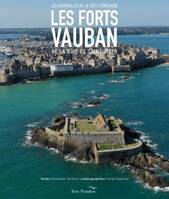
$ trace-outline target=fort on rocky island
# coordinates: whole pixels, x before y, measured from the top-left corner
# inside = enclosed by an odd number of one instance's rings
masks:
[[[103,163],[111,161],[111,159],[116,159],[117,157],[130,156],[139,153],[142,149],[142,142],[138,140],[130,138],[126,140],[125,133],[120,126],[122,123],[122,121],[118,119],[117,120],[113,117],[106,119],[101,113],[95,118],[87,118],[87,119],[75,117],[69,117],[57,118],[56,123],[51,127],[43,129],[36,129],[36,133],[33,135],[32,140],[33,142],[40,141],[40,144],[49,146],[50,147],[58,148],[60,152],[64,154],[68,154],[71,156],[79,156],[78,159],[92,160],[97,163]],[[85,150],[90,144],[91,150],[89,153],[86,153]]]
[[[82,118],[75,115],[73,116],[60,116],[56,118],[51,126],[43,128],[38,128],[32,129],[31,138],[30,142],[33,144],[37,143],[41,146],[50,148],[54,148],[58,150],[60,154],[70,158],[75,158],[80,161],[83,160],[99,164],[108,163],[113,165],[124,166],[128,166],[128,167],[136,177],[144,183],[149,185],[151,187],[157,187],[164,188],[169,187],[169,180],[161,173],[169,172],[169,161],[161,156],[156,154],[147,144],[145,141],[141,140],[141,134],[138,132],[125,126],[122,120],[112,117],[106,118],[104,115],[100,114],[94,118],[90,117],[86,118]]]

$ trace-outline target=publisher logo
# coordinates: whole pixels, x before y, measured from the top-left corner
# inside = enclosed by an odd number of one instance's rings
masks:
[[[74,194],[95,194],[98,188],[99,187],[93,186],[89,186],[87,187],[83,189],[84,188],[80,189],[71,189],[71,193]]]

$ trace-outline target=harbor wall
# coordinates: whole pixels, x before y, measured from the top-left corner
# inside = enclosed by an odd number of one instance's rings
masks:
[[[129,65],[123,65],[119,66],[113,66],[112,68],[112,72],[130,72],[131,70],[131,66]]]
[[[112,68],[109,66],[101,66],[103,67],[89,68],[81,68],[72,70],[64,71],[56,71],[54,72],[54,76],[60,77],[65,76],[73,76],[85,74],[92,74],[103,73],[107,73],[112,72]]]
[[[5,73],[0,74],[0,84],[10,84],[19,82],[23,80],[36,79],[45,77],[49,77],[51,73],[50,71],[50,67],[42,67],[35,70],[23,70],[12,73],[7,74]]]
[[[163,63],[166,61],[164,59],[160,58],[161,59],[148,60],[140,62],[134,62],[130,64],[132,70],[137,69],[150,67],[158,65]]]

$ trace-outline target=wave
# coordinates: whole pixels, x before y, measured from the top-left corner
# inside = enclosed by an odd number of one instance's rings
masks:
[[[111,83],[122,83],[126,81],[124,80],[111,80],[107,82]]]
[[[96,92],[94,89],[88,92],[91,94],[95,94]]]
[[[39,120],[38,122],[34,122],[26,125],[26,127],[30,128],[34,128],[38,126],[40,124]]]
[[[157,143],[153,143],[149,136],[148,136],[141,132],[142,136],[141,134],[140,138],[145,144],[146,142],[146,145],[152,149],[156,150],[158,145]]]
[[[30,129],[28,129],[26,133],[24,145],[30,145],[31,144],[30,140],[31,142],[31,134],[32,130]]]
[[[54,148],[50,147],[52,148],[47,148],[50,152],[58,154],[59,153],[58,149]]]
[[[101,86],[104,85],[105,85],[105,83],[101,82],[99,83],[97,84]]]
[[[31,142],[31,138],[32,130],[30,129],[28,130],[27,130],[25,138],[25,141],[23,145],[26,146],[33,146],[42,147],[39,143],[36,143],[32,144]],[[56,148],[50,147],[51,148],[45,147],[44,148],[46,149],[52,153],[54,153],[58,154],[59,152]]]
[[[65,155],[64,157],[65,161],[68,161],[77,162],[77,159],[74,157],[70,157],[69,155]]]
[[[162,191],[160,192],[169,192],[169,187],[160,188],[159,186],[153,187],[150,186],[146,183],[144,186],[145,188],[153,190],[156,192]]]
[[[137,77],[134,76],[130,76],[129,79],[135,79]]]
[[[159,186],[151,187],[148,183],[144,183],[144,185],[143,183],[141,180],[137,179],[135,182],[143,185],[143,186],[145,189],[153,190],[153,191],[157,192],[161,191],[162,192],[169,192],[169,187],[160,188]]]
[[[83,106],[81,102],[73,102],[71,106],[73,109],[83,108]]]
[[[90,163],[90,161],[82,160],[77,160],[77,158],[73,157],[68,156],[70,155],[65,155],[64,157],[65,161],[70,162],[68,161],[76,163],[86,164]]]
[[[39,147],[42,146],[38,143],[37,142],[33,144],[31,143],[32,133],[32,129],[28,129],[26,132],[25,140],[23,144],[25,146],[35,146]]]
[[[169,187],[167,187],[161,188],[157,186],[153,188],[156,192],[157,191],[169,192]]]
[[[140,139],[149,147],[154,150],[156,150],[158,145],[157,143],[153,143],[153,142],[150,137],[151,136],[146,135],[144,132],[137,130],[137,131],[140,135]]]
[[[26,132],[25,140],[24,145],[31,145],[31,141],[30,143],[31,138],[31,134],[33,129],[37,127],[38,127],[41,122],[42,121],[37,121],[26,125],[27,129],[28,128]]]
[[[139,126],[144,124],[144,122],[140,121],[128,121],[130,122],[126,122],[125,124],[131,126],[138,126],[139,124]]]
[[[164,158],[164,156],[159,153],[155,153],[156,155],[162,158]]]
[[[110,98],[110,95],[105,93],[103,94],[101,94],[101,95],[97,97],[97,96],[95,97],[101,100],[106,100],[104,99]]]

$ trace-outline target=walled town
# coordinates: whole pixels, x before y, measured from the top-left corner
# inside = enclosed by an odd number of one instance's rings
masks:
[[[84,74],[102,73],[113,72],[128,72],[134,69],[153,66],[163,62],[165,60],[161,59],[161,58],[159,49],[147,47],[141,48],[135,46],[123,44],[119,44],[116,49],[110,49],[112,48],[106,50],[100,47],[100,49],[88,48],[87,49],[81,48],[80,50],[86,53],[70,53],[68,49],[61,49],[57,52],[53,52],[53,41],[47,41],[44,37],[40,36],[36,40],[28,36],[26,36],[18,39],[8,40],[0,40],[0,85],[12,84],[14,83],[49,78],[59,76],[64,76]],[[115,50],[115,52],[111,54],[110,50]]]

